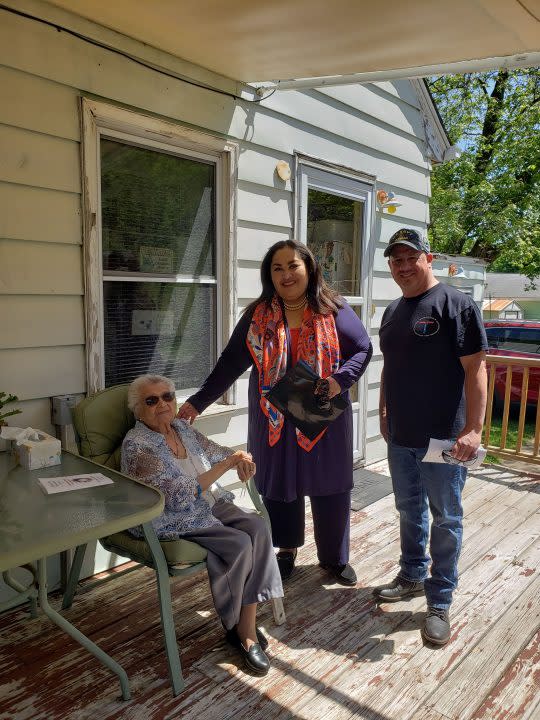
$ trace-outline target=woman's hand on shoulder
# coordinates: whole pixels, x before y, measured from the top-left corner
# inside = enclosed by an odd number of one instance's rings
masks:
[[[199,413],[192,404],[186,401],[179,409],[176,415],[176,419],[183,419],[192,424],[194,420],[198,417]]]

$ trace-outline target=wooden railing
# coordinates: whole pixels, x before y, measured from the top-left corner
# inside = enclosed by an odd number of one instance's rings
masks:
[[[531,386],[538,395],[540,372],[540,359],[487,355],[488,381],[488,400],[483,443],[490,454],[503,458],[516,459],[540,465],[539,449],[540,443],[540,403],[535,399],[532,404],[537,408],[531,410],[531,402],[527,400]],[[514,447],[509,447],[508,432],[511,411],[513,417],[518,417],[517,438]],[[524,438],[527,416],[535,418],[534,437],[524,442]],[[493,434],[493,421],[501,422],[501,435],[499,445],[489,444]],[[502,415],[494,414],[494,405],[499,411],[502,400]],[[519,392],[519,398],[511,397],[516,395],[517,388]],[[512,380],[514,376],[514,387],[512,393]],[[500,395],[504,388],[504,400]],[[516,375],[519,380],[516,388]],[[533,370],[534,377],[530,378]],[[519,415],[517,409],[519,403]]]

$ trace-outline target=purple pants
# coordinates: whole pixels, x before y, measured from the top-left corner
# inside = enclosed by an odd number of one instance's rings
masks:
[[[322,564],[337,565],[345,565],[349,558],[351,490],[339,494],[310,497],[318,559]],[[281,502],[262,497],[270,517],[272,532],[273,547],[294,548],[302,546],[305,540],[305,500],[303,496],[291,502]]]

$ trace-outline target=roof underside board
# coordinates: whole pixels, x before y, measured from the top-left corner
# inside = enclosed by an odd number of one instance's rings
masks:
[[[479,69],[478,61],[499,57],[509,66],[534,63],[540,50],[540,0],[455,0],[451,3],[440,0],[411,0],[407,3],[389,0],[385,3],[361,3],[356,0],[254,0],[152,0],[51,0],[53,4],[202,67],[238,81],[254,82],[378,72],[385,79],[384,72],[410,70],[410,77],[426,74],[417,70],[426,66],[446,66],[461,61],[460,71]]]

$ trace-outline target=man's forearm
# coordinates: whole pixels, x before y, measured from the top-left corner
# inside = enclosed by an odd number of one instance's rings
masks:
[[[466,373],[465,382],[466,418],[465,430],[474,431],[481,433],[484,421],[487,401],[487,375],[485,362],[482,362],[478,368],[472,368]]]
[[[487,376],[484,351],[460,358],[465,372],[464,389],[466,405],[466,421],[465,426],[459,434],[452,452],[455,458],[464,461],[468,460],[475,455],[481,442],[483,423],[485,414],[487,394]]]

